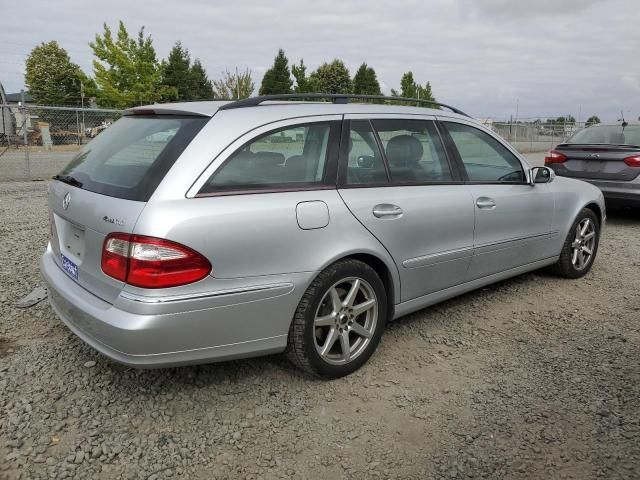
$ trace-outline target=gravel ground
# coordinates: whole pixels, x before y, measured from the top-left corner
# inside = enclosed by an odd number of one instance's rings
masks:
[[[640,478],[640,298],[637,293],[640,277],[640,251],[637,247],[640,213],[611,214],[593,271],[582,280],[569,281],[538,273],[523,275],[419,312],[391,324],[371,361],[354,375],[328,383],[309,378],[288,365],[280,356],[214,365],[145,371],[124,368],[95,353],[67,330],[44,301],[31,309],[16,309],[13,303],[39,285],[38,258],[48,237],[44,182],[0,184],[0,455],[0,478],[128,478],[153,479],[188,476],[192,478],[352,478],[623,479]]]

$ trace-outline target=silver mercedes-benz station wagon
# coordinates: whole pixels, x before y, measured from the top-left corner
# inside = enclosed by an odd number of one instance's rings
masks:
[[[418,100],[306,94],[259,97],[233,102],[206,102],[154,105],[132,109],[83,149],[49,185],[51,239],[40,263],[52,307],[71,330],[98,351],[119,362],[136,367],[156,367],[209,362],[282,352],[305,371],[326,378],[343,376],[362,366],[375,351],[387,322],[443,300],[512,276],[548,266],[560,275],[574,279],[587,273],[593,264],[606,215],[602,192],[588,183],[556,176],[546,167],[531,168],[511,146],[459,110],[439,103],[429,108],[406,106]]]

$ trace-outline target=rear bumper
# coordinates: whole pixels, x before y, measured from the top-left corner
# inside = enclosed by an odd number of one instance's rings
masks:
[[[640,206],[640,176],[633,181],[604,181],[588,179],[579,179],[598,187],[602,192],[604,197],[607,202],[624,204],[634,206]]]
[[[53,309],[71,331],[96,350],[115,361],[134,367],[152,368],[221,361],[280,352],[286,347],[288,330],[294,311],[311,277],[310,273],[288,276],[285,282],[283,278],[263,280],[263,288],[249,286],[245,289],[221,290],[205,297],[172,299],[166,306],[163,301],[121,294],[113,306],[90,293],[65,274],[54,261],[52,250],[48,248],[41,260],[41,271],[49,290],[49,301]]]

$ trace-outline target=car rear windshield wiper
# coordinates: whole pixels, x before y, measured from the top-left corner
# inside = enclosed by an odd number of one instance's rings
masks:
[[[54,175],[52,178],[63,182],[76,187],[80,189],[83,185],[84,184],[72,176],[70,175]]]

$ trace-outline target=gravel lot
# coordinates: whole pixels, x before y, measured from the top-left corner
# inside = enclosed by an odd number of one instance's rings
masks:
[[[593,272],[580,281],[569,281],[538,273],[521,276],[416,313],[390,325],[376,354],[362,370],[347,378],[325,383],[302,375],[279,356],[198,367],[142,371],[122,367],[97,354],[64,328],[45,301],[29,309],[17,309],[13,303],[39,285],[38,259],[48,237],[45,203],[45,182],[0,184],[0,478],[131,478],[152,479],[188,476],[201,479],[224,478],[448,478],[523,479],[527,478],[622,479],[640,478],[640,254],[638,247],[640,213],[611,213]]]

